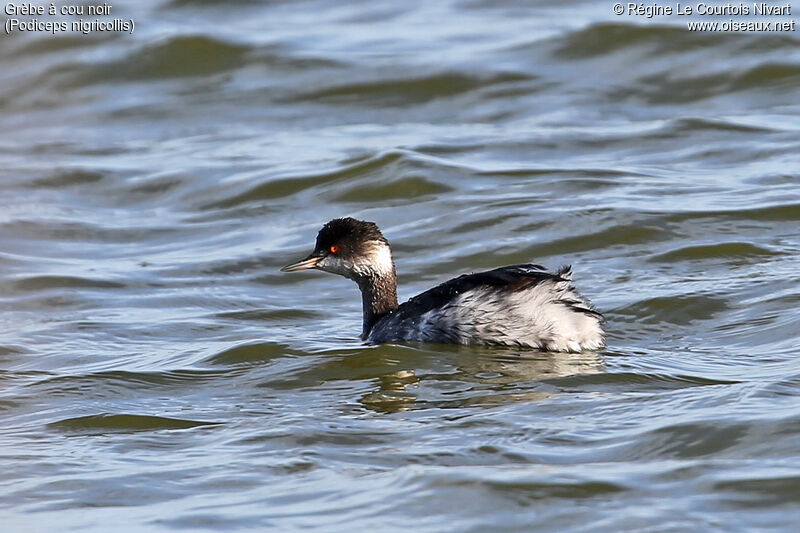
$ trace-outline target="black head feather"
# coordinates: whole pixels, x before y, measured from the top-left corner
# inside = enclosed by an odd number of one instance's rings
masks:
[[[377,241],[388,245],[388,241],[384,237],[375,223],[347,217],[330,220],[319,232],[316,241],[315,252],[324,252],[329,251],[331,246],[338,246],[340,255],[351,256],[363,253],[368,243]]]

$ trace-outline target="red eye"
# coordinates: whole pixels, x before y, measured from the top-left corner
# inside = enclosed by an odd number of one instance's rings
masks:
[[[339,252],[340,248],[336,245],[332,245],[329,249],[331,253],[335,254]]]

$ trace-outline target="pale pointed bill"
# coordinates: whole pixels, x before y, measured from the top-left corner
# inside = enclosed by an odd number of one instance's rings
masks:
[[[315,268],[322,258],[321,256],[312,255],[304,259],[291,264],[287,265],[280,269],[281,272],[291,272]]]

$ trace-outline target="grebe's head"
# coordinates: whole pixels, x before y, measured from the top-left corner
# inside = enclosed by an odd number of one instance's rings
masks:
[[[309,256],[302,260],[283,267],[280,271],[287,272],[310,269],[317,269],[341,275],[354,280],[375,277],[395,276],[395,269],[389,244],[380,231],[376,224],[347,217],[331,220],[319,231],[314,250]]]

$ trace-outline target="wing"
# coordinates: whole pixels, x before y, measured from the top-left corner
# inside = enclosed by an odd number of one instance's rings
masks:
[[[486,289],[496,291],[513,291],[529,288],[545,281],[568,281],[570,270],[567,266],[555,274],[547,272],[544,267],[534,264],[521,264],[498,268],[490,271],[461,275],[426,291],[412,298],[398,307],[394,314],[400,319],[422,315],[435,309],[445,308],[464,293],[478,289]],[[566,279],[561,275],[566,274]]]

